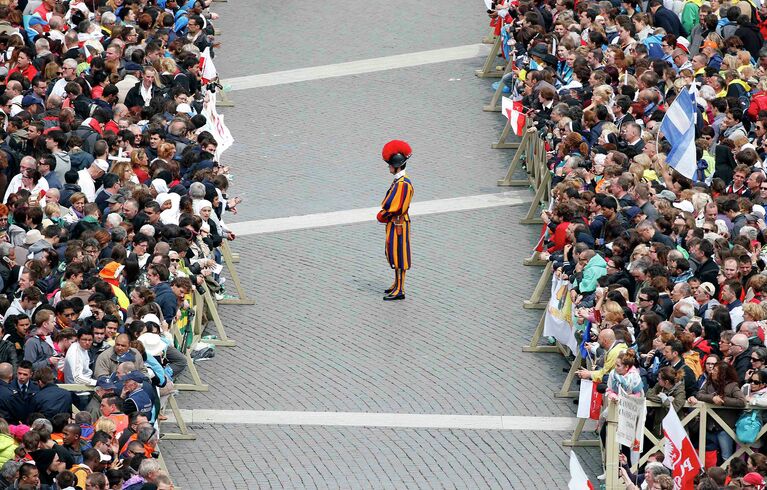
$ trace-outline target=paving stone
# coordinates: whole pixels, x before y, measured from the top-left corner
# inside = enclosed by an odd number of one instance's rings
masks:
[[[383,254],[383,228],[375,222],[239,238],[232,246],[242,256],[237,270],[255,306],[221,306],[220,312],[236,348],[218,348],[215,358],[197,366],[210,388],[208,393],[184,393],[178,398],[181,408],[334,411],[494,415],[573,416],[572,402],[551,397],[563,382],[565,362],[560,355],[521,353],[542,313],[520,307],[535,286],[541,268],[522,267],[538,229],[517,224],[527,208],[516,206],[419,217],[413,221],[413,268],[407,278],[408,300],[394,305],[381,302],[382,289],[392,282]],[[411,169],[418,201],[504,191],[494,184],[503,175],[513,152],[489,149],[504,124],[499,115],[480,111],[491,95],[490,81],[474,78],[473,71],[483,60],[474,59],[231,93],[237,107],[222,110],[237,142],[223,157],[235,175],[232,192],[246,198],[233,222],[377,206],[390,181],[379,155],[381,145],[390,138],[407,138],[416,150]],[[162,446],[171,475],[182,488],[564,488],[567,478],[568,453],[559,444],[565,433],[192,424],[198,441],[163,441]],[[480,6],[458,0],[442,1],[438,10],[403,0],[378,5],[373,23],[368,9],[350,9],[348,2],[333,0],[313,4],[310,12],[297,12],[290,3],[258,1],[216,4],[224,44],[215,63],[224,76],[240,76],[474,43],[487,33]],[[598,450],[577,451],[590,475],[601,473]]]
[[[565,488],[569,477],[567,470],[569,455],[559,447],[561,433],[527,433],[514,431],[459,431],[451,430],[252,426],[222,425],[195,426],[200,438],[197,442],[165,441],[163,446],[170,470],[179,485],[185,488],[200,488],[198,476],[188,473],[188,467],[204,467],[211,481],[239,482],[233,476],[233,471],[240,471],[246,484],[254,488],[263,488],[270,484],[285,488],[519,488]],[[204,454],[188,453],[184,448],[192,443],[211,447],[226,447],[229,442],[243,436],[252,442],[252,448],[238,448],[238,460],[231,471],[214,462],[221,457],[213,451]],[[599,451],[577,449],[577,453],[586,471],[595,474],[601,466]],[[259,452],[259,442],[267,438],[280,443],[280,451]],[[500,449],[490,454],[484,454],[478,446],[492,446]],[[324,441],[324,451],[316,451],[312,441]],[[261,458],[270,458],[269,466],[263,466]],[[513,447],[524,449],[519,452],[506,450]],[[295,434],[310,435],[311,441]]]

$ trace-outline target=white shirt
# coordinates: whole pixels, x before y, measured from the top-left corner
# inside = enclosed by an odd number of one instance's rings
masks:
[[[89,368],[90,358],[88,352],[81,347],[79,343],[73,343],[67,351],[64,366],[64,375],[66,383],[82,384],[90,386],[96,386],[96,381],[93,377],[93,371]]]
[[[152,85],[148,88],[145,87],[143,83],[139,86],[140,94],[141,96],[144,101],[144,106],[149,106],[152,96]]]
[[[14,193],[22,188],[22,174],[16,174],[11,180],[9,184],[3,199],[3,202],[6,203],[10,194]],[[49,190],[49,186],[45,178],[41,178],[35,187],[32,192],[33,195],[38,194],[42,190],[47,191]]]
[[[403,168],[403,170],[401,170],[394,175],[394,179],[395,181],[402,177],[406,176],[406,172]]]
[[[77,184],[80,186],[81,190],[85,195],[89,203],[90,202],[94,202],[96,197],[95,183],[89,173],[87,169],[83,169],[78,172],[79,176]]]
[[[56,95],[63,98],[66,96],[65,87],[68,81],[62,78],[56,82],[51,90],[50,95]]]

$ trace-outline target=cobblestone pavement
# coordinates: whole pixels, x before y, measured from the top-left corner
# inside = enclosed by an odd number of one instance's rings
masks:
[[[252,307],[222,306],[230,337],[248,340],[234,349],[219,349],[219,355],[237,369],[234,373],[215,361],[200,364],[201,375],[212,387],[209,393],[195,393],[182,398],[184,408],[232,408],[273,410],[346,411],[496,415],[573,415],[571,402],[551,399],[556,380],[561,383],[565,364],[561,356],[522,353],[518,347],[526,343],[542,312],[522,309],[518,300],[533,290],[539,269],[519,265],[526,252],[513,244],[533,242],[533,228],[513,223],[520,207],[507,207],[421,217],[413,222],[413,267],[407,283],[408,300],[396,305],[381,302],[382,291],[393,280],[382,253],[382,225],[370,223],[243,238],[239,248],[258,252],[241,256],[241,279],[252,286],[259,309],[255,316]]]
[[[239,343],[236,348],[218,348],[215,359],[197,365],[209,392],[182,393],[178,401],[182,408],[486,415],[574,416],[574,404],[552,396],[561,386],[567,364],[559,355],[521,353],[542,313],[520,307],[535,286],[541,269],[521,266],[536,238],[537,228],[518,225],[526,205],[422,216],[413,221],[413,267],[407,281],[408,299],[398,304],[383,304],[380,291],[392,280],[383,255],[383,228],[374,222],[239,238],[232,246],[242,257],[237,269],[256,306],[220,306],[228,335]],[[489,149],[503,126],[500,116],[480,111],[491,95],[490,82],[472,76],[481,58],[234,92],[235,108],[222,110],[237,142],[223,157],[236,176],[232,192],[246,198],[234,222],[376,206],[391,181],[379,156],[381,144],[394,136],[410,140],[416,152],[410,170],[418,201],[502,191],[494,182],[503,175],[512,153]],[[356,428],[291,426],[193,425],[198,441],[163,441],[162,448],[171,474],[182,488],[565,488],[569,453],[558,444],[568,433],[554,432]],[[216,4],[225,45],[215,62],[225,76],[241,76],[475,43],[487,32],[480,5],[458,0],[441,1],[439,12],[421,10],[422,4],[396,0],[358,10],[339,0],[313,3],[310,12],[298,12],[292,3],[259,1]],[[601,473],[598,450],[577,451],[589,475]]]
[[[566,488],[569,475],[560,469],[567,468],[569,457],[559,446],[561,433],[552,434],[497,431],[292,427],[249,427],[230,425],[194,427],[202,437],[182,453],[173,454],[175,463],[168,463],[172,471],[181,458],[186,473],[177,483],[185,488],[219,488],[236,489],[269,488],[316,488],[320,489],[355,488],[400,489],[406,488],[509,489],[542,489],[549,490]],[[577,450],[578,455],[585,468],[600,466],[598,452]],[[212,465],[223,465],[223,471],[212,472]],[[212,459],[209,447],[219,448]]]

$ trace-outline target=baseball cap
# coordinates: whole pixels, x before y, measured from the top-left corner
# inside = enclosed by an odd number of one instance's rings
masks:
[[[743,477],[742,480],[743,483],[747,483],[750,485],[757,485],[760,490],[765,483],[763,477],[759,473],[755,472],[750,472]]]
[[[193,113],[190,105],[186,103],[181,103],[177,105],[176,110],[177,113],[181,113],[185,114],[190,115]]]
[[[43,237],[40,231],[36,229],[32,229],[27,232],[24,241],[24,245],[31,245],[43,239]]]
[[[693,204],[689,201],[688,200],[684,200],[677,203],[672,203],[673,206],[678,209],[682,210],[683,212],[692,213],[694,212],[694,208]]]
[[[143,72],[143,67],[140,65],[134,62],[127,62],[124,66],[124,70],[127,72],[133,72],[138,71]]]
[[[665,199],[672,203],[676,201],[677,197],[676,196],[672,191],[668,190],[664,190],[657,194],[657,197]]]
[[[125,202],[125,197],[118,193],[116,193],[112,195],[106,200],[107,203],[114,204],[119,203],[121,204]]]
[[[702,290],[708,294],[710,296],[714,296],[715,292],[715,288],[713,284],[709,282],[704,282],[700,284],[698,288]]]
[[[628,219],[632,219],[636,217],[638,215],[642,213],[641,209],[639,207],[635,206],[626,207],[623,211],[626,216]]]
[[[136,370],[130,372],[123,376],[122,381],[132,380],[140,383],[146,380],[146,378],[140,371]]]

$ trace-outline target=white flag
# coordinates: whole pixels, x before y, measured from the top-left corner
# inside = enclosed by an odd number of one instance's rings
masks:
[[[206,47],[202,53],[200,59],[199,63],[201,80],[203,84],[207,84],[216,79],[218,75],[211,56],[209,47]]]
[[[671,468],[676,490],[690,490],[694,488],[693,480],[701,470],[701,465],[698,455],[675,410],[671,405],[667,415],[663,418],[662,425],[663,431],[666,441],[664,450],[665,458],[663,463],[666,467]]]
[[[589,480],[578,459],[574,452],[570,451],[570,472],[571,478],[568,484],[568,490],[593,490],[593,486]]]

